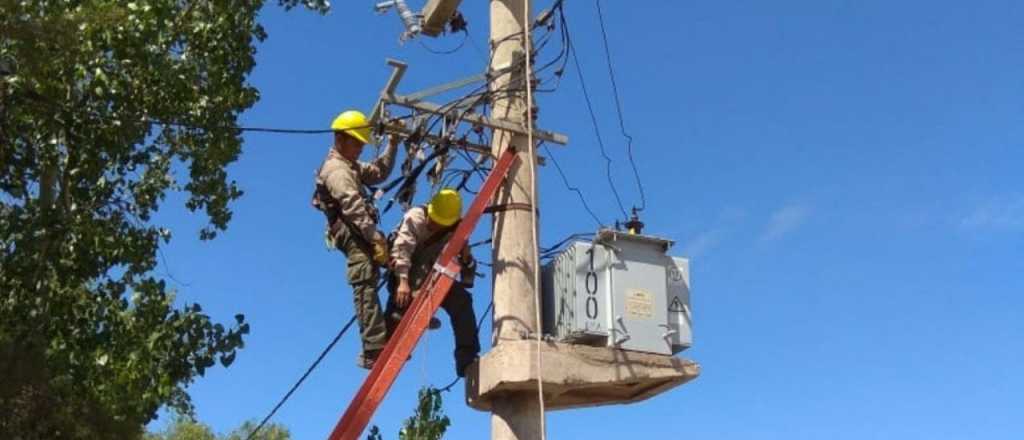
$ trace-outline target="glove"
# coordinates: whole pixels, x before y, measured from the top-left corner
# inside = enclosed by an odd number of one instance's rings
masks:
[[[379,233],[375,235],[372,243],[373,247],[373,253],[372,257],[374,262],[379,266],[386,266],[389,258],[386,239]]]

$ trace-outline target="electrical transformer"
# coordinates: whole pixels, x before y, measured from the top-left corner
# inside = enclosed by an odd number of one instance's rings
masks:
[[[542,269],[543,309],[544,331],[560,341],[669,355],[678,353],[692,344],[688,259],[668,256],[667,251],[674,242],[661,238],[612,230],[600,230],[592,242],[574,242]]]

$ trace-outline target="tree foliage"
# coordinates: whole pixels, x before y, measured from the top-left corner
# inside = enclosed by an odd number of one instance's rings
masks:
[[[187,210],[203,212],[209,223],[199,231],[201,239],[211,239],[231,221],[230,203],[243,194],[224,169],[240,155],[242,140],[237,125],[238,116],[256,102],[260,94],[245,79],[254,66],[255,43],[267,37],[257,18],[263,0],[194,1],[166,0],[0,0],[0,350],[11,354],[0,359],[0,372],[9,371],[0,389],[0,438],[121,438],[125,432],[139,432],[164,404],[187,415],[193,410],[185,387],[215,364],[231,365],[249,327],[240,313],[229,327],[215,322],[196,304],[175,305],[173,293],[155,271],[160,246],[170,241],[172,232],[150,220],[169,192],[182,192]],[[278,0],[285,7],[304,6],[322,12],[329,6],[325,0]]]
[[[273,423],[268,423],[261,428],[252,438],[252,440],[289,440],[291,437],[290,431],[282,425]],[[226,440],[247,440],[258,425],[251,421],[247,421],[238,428],[223,438]]]
[[[156,433],[148,433],[143,440],[217,440],[217,437],[212,428],[207,425],[188,418],[180,417],[176,417],[163,431]]]
[[[450,425],[450,419],[443,413],[443,401],[440,390],[432,387],[424,387],[419,391],[417,406],[413,415],[406,419],[399,433],[399,440],[440,440]],[[384,440],[378,427],[373,425],[366,440]]]
[[[183,417],[178,417],[166,428],[162,431],[157,433],[148,433],[143,440],[247,440],[256,426],[253,422],[247,421],[238,428],[226,435],[216,435],[210,427],[202,423]],[[288,429],[278,424],[271,423],[266,425],[254,436],[252,440],[291,440],[291,435]]]

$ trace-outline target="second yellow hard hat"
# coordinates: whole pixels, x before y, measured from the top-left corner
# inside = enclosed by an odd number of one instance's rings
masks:
[[[446,188],[438,192],[427,205],[427,213],[431,220],[443,226],[449,226],[455,223],[461,218],[462,202],[461,196],[457,190]]]

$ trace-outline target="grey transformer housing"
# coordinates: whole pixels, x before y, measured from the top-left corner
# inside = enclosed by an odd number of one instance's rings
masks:
[[[593,242],[574,242],[542,269],[543,331],[559,341],[668,355],[673,355],[692,345],[689,263],[687,259],[666,255],[673,242],[663,238],[605,229],[598,231]]]

